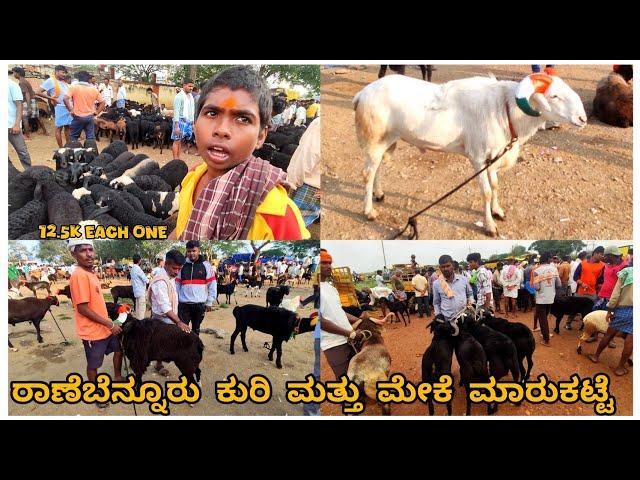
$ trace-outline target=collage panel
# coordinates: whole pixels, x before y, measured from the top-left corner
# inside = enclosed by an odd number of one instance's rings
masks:
[[[332,385],[338,401],[321,404],[322,415],[464,416],[633,416],[633,363],[631,356],[633,337],[633,245],[627,240],[567,240],[337,241],[322,240],[320,256],[322,337],[321,379],[327,386]]]
[[[330,65],[321,70],[322,94],[325,120],[322,135],[323,173],[323,239],[509,239],[632,238],[632,127],[632,65],[590,64],[534,65],[486,65],[471,63],[462,65],[412,65]]]
[[[320,239],[320,82],[318,65],[137,65],[79,64],[9,64],[9,214],[8,239],[66,239],[86,234],[95,239],[268,240]]]
[[[8,412],[11,416],[285,416],[319,415],[319,404],[288,402],[288,382],[305,382],[308,376],[319,376],[318,284],[314,279],[319,262],[319,243],[313,240],[261,242],[239,241],[156,241],[75,239],[71,240],[9,241],[9,341],[8,374],[10,389]],[[91,390],[87,380],[97,381],[97,391]]]

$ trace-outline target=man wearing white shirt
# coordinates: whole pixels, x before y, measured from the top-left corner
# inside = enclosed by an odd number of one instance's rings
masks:
[[[173,104],[173,126],[171,138],[174,141],[172,147],[173,159],[180,159],[182,141],[189,139],[193,136],[193,126],[196,106],[193,97],[191,93],[194,86],[192,79],[184,79],[182,90],[175,96]]]
[[[109,78],[105,78],[103,83],[99,85],[98,90],[102,94],[106,107],[111,107],[113,100],[113,91]]]
[[[297,126],[304,125],[306,120],[306,108],[301,105],[296,109],[294,125]]]
[[[125,108],[126,92],[126,91],[123,80],[122,79],[118,80],[118,82],[119,87],[117,92],[116,103],[117,108]]]

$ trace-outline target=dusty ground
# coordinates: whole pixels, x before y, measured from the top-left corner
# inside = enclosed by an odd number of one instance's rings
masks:
[[[32,165],[41,165],[48,166],[55,170],[55,162],[52,158],[53,154],[53,150],[57,148],[57,144],[54,136],[55,128],[52,120],[45,120],[45,125],[49,134],[47,137],[40,132],[31,134],[31,140],[26,140],[27,147],[31,157]],[[138,149],[132,150],[136,153],[144,153],[158,162],[161,167],[173,158],[171,148],[163,149],[161,155],[159,150],[149,146],[142,146]],[[200,157],[195,155],[196,151],[192,146],[188,155],[183,147],[181,153],[181,159],[185,161],[190,168],[201,163]],[[320,239],[320,222],[317,222],[308,227],[311,235],[311,239]],[[9,158],[20,172],[23,170],[15,150],[11,147],[9,150]],[[101,137],[98,147],[101,150],[106,147],[109,143],[107,139]]]
[[[500,201],[507,214],[506,222],[498,222],[499,237],[507,239],[572,238],[613,239],[630,237],[632,233],[632,128],[622,129],[603,124],[594,117],[589,117],[587,127],[581,130],[567,126],[555,131],[539,131],[526,145],[517,166],[500,176]],[[392,163],[381,166],[383,188],[386,195],[383,203],[373,202],[380,216],[375,222],[368,222],[363,215],[364,186],[361,174],[364,158],[356,140],[352,99],[355,94],[377,78],[378,66],[369,66],[363,70],[331,68],[322,71],[323,130],[322,135],[323,169],[323,239],[371,239],[388,238],[405,225],[408,217],[473,174],[470,161],[463,156],[429,151],[422,155],[417,148],[399,141]],[[484,221],[484,208],[480,200],[478,183],[475,179],[451,197],[419,217],[420,239],[487,239],[477,221]],[[518,80],[531,73],[529,65],[439,65],[432,79],[437,83],[477,75],[492,73],[500,80]],[[581,97],[589,116],[597,83],[611,68],[607,65],[560,65],[557,72]],[[409,66],[408,75],[420,77],[420,70]]]
[[[628,375],[620,377],[614,375],[611,367],[617,365],[622,349],[622,339],[616,339],[617,345],[616,349],[606,348],[601,356],[601,364],[594,364],[585,356],[595,351],[597,343],[583,343],[583,355],[577,355],[576,349],[579,333],[576,329],[568,331],[561,327],[560,336],[554,334],[550,341],[551,347],[541,346],[539,342],[541,338],[539,332],[534,332],[537,344],[533,358],[532,381],[544,372],[551,381],[569,380],[571,374],[577,374],[582,378],[587,376],[591,377],[600,372],[608,374],[611,380],[609,390],[617,400],[617,415],[632,416],[632,382],[633,368]],[[415,314],[411,316],[411,324],[407,327],[398,323],[394,323],[385,327],[383,337],[392,359],[391,372],[402,372],[408,380],[415,384],[421,382],[421,367],[422,355],[431,342],[432,335],[425,327],[432,320],[420,319]],[[580,416],[595,415],[593,405],[580,403],[570,405],[560,404],[533,404],[525,402],[518,407],[508,403],[500,405],[498,415],[533,416],[571,415]],[[464,415],[466,410],[466,397],[463,388],[457,386],[459,379],[459,368],[454,354],[452,369],[456,389],[453,404],[453,415]],[[420,416],[428,415],[427,406],[419,401],[412,404],[403,405],[391,404],[392,415]],[[321,360],[322,381],[327,381],[336,379],[323,354]],[[341,406],[324,403],[321,408],[322,415],[342,415]],[[533,328],[533,313],[519,313],[516,320]],[[486,415],[486,404],[472,404],[471,412],[473,416]],[[380,408],[376,405],[371,404],[366,407],[364,415],[380,415]],[[446,405],[435,404],[435,415],[446,415]],[[574,327],[579,327],[579,322],[574,322]],[[383,316],[378,312],[374,312],[375,316]]]
[[[271,336],[249,329],[247,336],[248,352],[243,352],[239,336],[236,340],[236,354],[232,356],[229,352],[230,335],[236,326],[232,311],[235,303],[232,297],[232,306],[207,313],[201,327],[222,329],[225,338],[219,339],[209,334],[200,333],[205,346],[204,357],[201,364],[203,389],[201,399],[193,408],[186,405],[170,405],[171,415],[207,416],[220,415],[302,415],[302,406],[288,403],[286,399],[285,381],[303,381],[306,374],[313,372],[314,354],[312,333],[303,334],[283,345],[282,370],[277,369],[274,362],[269,362],[267,358],[268,351],[262,347],[265,341],[271,342]],[[42,324],[43,344],[38,344],[35,335],[35,327],[24,322],[9,328],[9,337],[19,352],[9,352],[9,381],[63,381],[69,373],[78,372],[86,379],[86,360],[82,344],[75,333],[72,306],[65,296],[59,296],[60,306],[51,308],[65,336],[73,343],[68,346],[61,345],[62,337],[48,314]],[[262,374],[270,380],[272,387],[272,398],[270,402],[260,405],[249,402],[242,405],[224,405],[215,400],[215,382],[225,380],[230,373],[235,373],[238,379],[246,383],[252,374]],[[106,410],[100,410],[94,405],[79,404],[71,405],[36,404],[18,405],[9,398],[9,415],[95,415],[100,416],[133,415],[133,407],[121,404],[110,405]],[[245,297],[245,289],[238,289],[237,300],[240,305],[251,303],[265,305],[265,288],[258,298]],[[305,297],[313,293],[309,284],[292,289],[290,296],[301,295]],[[153,380],[163,384],[164,378],[148,369],[143,380]],[[113,375],[113,364],[110,355],[99,371]],[[172,374],[167,380],[176,381],[180,372],[171,362],[167,367]],[[138,415],[151,416],[148,405],[137,405]],[[311,304],[299,312],[306,317],[313,311]],[[27,297],[32,293],[23,287],[20,292]],[[107,301],[112,300],[107,290],[103,290]],[[56,283],[55,288],[62,288],[66,283]],[[45,292],[38,292],[41,298]]]

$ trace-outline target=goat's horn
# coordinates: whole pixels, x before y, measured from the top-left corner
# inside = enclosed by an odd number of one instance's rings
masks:
[[[453,332],[452,336],[458,336],[459,332],[459,325],[458,327],[457,322],[451,322],[452,325],[454,329],[454,334]]]
[[[551,76],[544,74],[533,74],[524,78],[518,85],[516,91],[516,103],[521,110],[527,115],[537,117],[542,113],[532,108],[530,104],[530,97],[535,93],[542,93],[544,94],[553,81]]]
[[[352,324],[353,331],[354,330],[358,329],[357,328],[363,320],[361,319],[358,320]]]

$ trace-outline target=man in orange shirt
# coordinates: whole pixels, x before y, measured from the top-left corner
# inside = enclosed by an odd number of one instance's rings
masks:
[[[83,343],[87,360],[87,379],[95,383],[98,369],[102,364],[105,356],[113,352],[114,376],[115,381],[123,380],[121,373],[122,355],[117,335],[123,330],[109,319],[105,302],[102,295],[100,281],[93,272],[94,250],[92,241],[81,239],[69,241],[68,247],[77,264],[70,278],[70,289],[74,308],[76,331]],[[98,404],[103,409],[106,404]]]
[[[91,77],[89,73],[85,71],[80,71],[76,75],[79,81],[78,83],[70,86],[64,98],[64,103],[69,111],[73,119],[70,126],[70,141],[77,141],[84,129],[86,140],[95,140],[94,125],[94,120],[95,116],[103,111],[105,103],[101,93],[89,82]]]
[[[604,257],[604,246],[597,246],[594,250],[590,259],[582,261],[577,267],[574,273],[573,279],[577,284],[576,296],[581,296],[591,298],[595,304],[598,298],[597,293],[604,280],[604,274],[605,264],[602,260]],[[571,330],[571,323],[574,316],[569,316],[565,325],[565,329]]]

